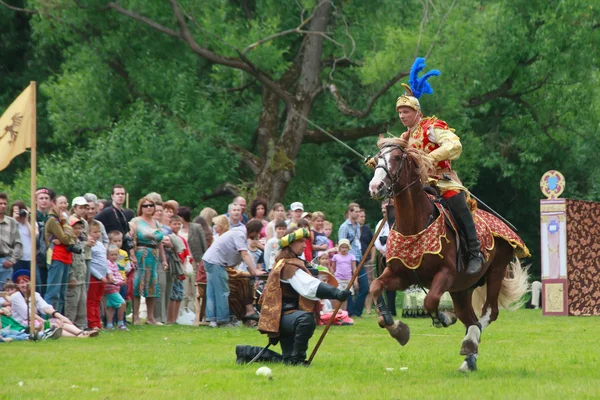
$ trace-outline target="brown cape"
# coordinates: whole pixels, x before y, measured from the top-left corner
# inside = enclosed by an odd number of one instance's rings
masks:
[[[304,265],[303,260],[291,258],[289,259],[280,259],[272,270],[270,274],[259,302],[261,305],[261,313],[258,325],[258,329],[261,333],[270,335],[268,337],[279,337],[279,332],[280,320],[282,316],[282,296],[281,279],[288,280],[293,276],[298,268],[310,274]],[[314,307],[317,302],[303,297],[299,295],[299,309],[303,311],[312,312]]]

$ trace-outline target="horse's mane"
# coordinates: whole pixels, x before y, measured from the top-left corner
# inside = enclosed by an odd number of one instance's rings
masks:
[[[383,138],[383,137],[378,140],[377,145],[379,149],[386,146],[391,145],[395,145],[400,146],[405,149],[408,145],[408,141],[401,138]]]
[[[417,172],[419,175],[422,183],[425,184],[428,182],[428,177],[434,170],[435,160],[428,154],[418,149],[408,147],[408,141],[401,138],[380,138],[377,143],[379,149],[390,145],[399,146],[404,150],[414,163],[417,168]]]

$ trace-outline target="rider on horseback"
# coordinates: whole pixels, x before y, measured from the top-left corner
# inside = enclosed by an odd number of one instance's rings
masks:
[[[404,94],[397,99],[396,110],[403,125],[409,129],[400,136],[408,146],[428,153],[435,161],[435,171],[430,176],[449,206],[461,230],[466,237],[469,254],[469,260],[466,273],[470,275],[478,273],[481,269],[484,262],[484,258],[480,251],[480,245],[472,215],[467,205],[465,191],[467,190],[461,183],[456,173],[451,167],[451,160],[459,159],[462,149],[459,137],[454,133],[454,129],[450,128],[447,123],[434,117],[423,117],[418,98],[424,93],[433,93],[432,89],[426,81],[428,77],[441,74],[436,70],[432,70],[419,79],[418,74],[425,66],[425,59],[417,58],[411,70],[409,81],[410,86],[403,84],[406,90]]]

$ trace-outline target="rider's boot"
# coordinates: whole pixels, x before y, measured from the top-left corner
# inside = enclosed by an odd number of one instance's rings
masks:
[[[477,274],[481,269],[485,261],[483,256],[480,251],[480,245],[472,215],[467,205],[465,192],[460,192],[460,193],[451,197],[446,200],[461,230],[466,237],[467,241],[467,246],[469,254],[469,261],[466,270],[466,274],[469,275]]]

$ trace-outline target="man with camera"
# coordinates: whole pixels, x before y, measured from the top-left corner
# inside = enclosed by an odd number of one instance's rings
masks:
[[[13,272],[13,267],[20,258],[22,254],[22,244],[20,240],[20,235],[18,229],[18,224],[16,220],[6,214],[8,206],[8,195],[4,193],[0,193],[0,291],[6,281],[11,279]]]
[[[11,208],[12,217],[18,222],[18,227],[21,244],[23,249],[21,257],[13,267],[13,271],[17,271],[23,269],[30,270],[32,257],[31,250],[31,228],[28,208],[23,201],[19,200],[12,203]]]

